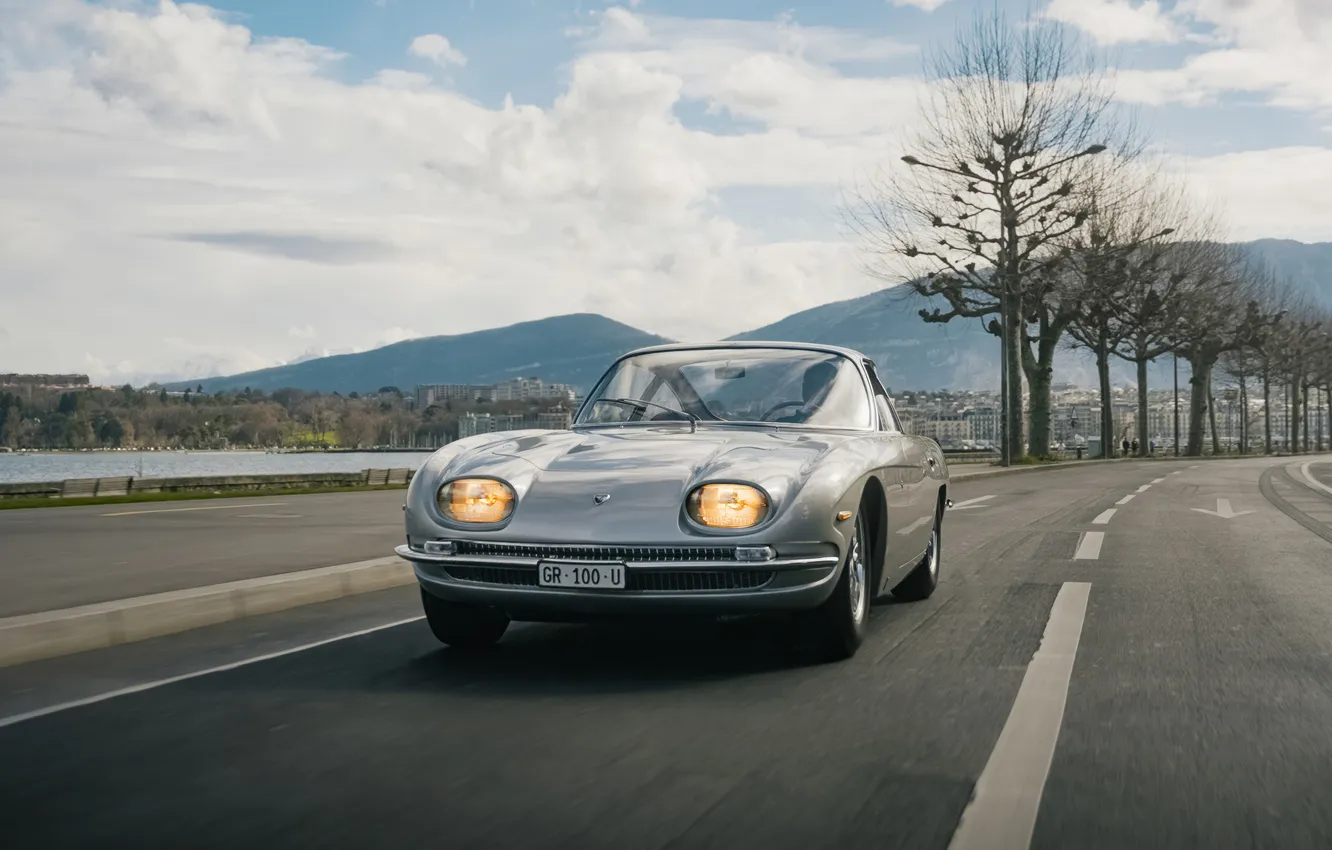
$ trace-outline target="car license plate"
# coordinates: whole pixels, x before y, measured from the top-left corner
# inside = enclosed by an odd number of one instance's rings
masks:
[[[542,562],[539,566],[539,586],[552,587],[586,589],[623,589],[626,585],[626,570],[623,564],[611,563]]]

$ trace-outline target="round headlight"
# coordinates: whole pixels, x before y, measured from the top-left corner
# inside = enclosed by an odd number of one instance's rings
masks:
[[[705,484],[695,489],[688,497],[687,506],[689,514],[697,523],[709,527],[725,529],[740,529],[755,526],[763,520],[769,509],[768,501],[763,492],[752,486],[741,484]]]
[[[516,497],[510,486],[498,480],[481,478],[456,479],[442,486],[437,495],[438,504],[444,516],[457,522],[491,524],[503,521],[512,513]]]

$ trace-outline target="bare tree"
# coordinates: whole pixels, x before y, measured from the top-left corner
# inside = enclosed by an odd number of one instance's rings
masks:
[[[926,74],[929,92],[923,105],[923,127],[910,142],[907,165],[858,189],[845,217],[864,242],[868,273],[894,283],[907,281],[909,292],[931,299],[934,306],[920,312],[928,323],[977,318],[1000,340],[1004,463],[1023,455],[1022,370],[1027,364],[1033,411],[1033,451],[1044,452],[1048,439],[1049,386],[1054,352],[1061,330],[1048,305],[1049,266],[1060,258],[1047,247],[1081,227],[1087,218],[1085,183],[1089,158],[1116,144],[1118,155],[1131,154],[1132,123],[1122,120],[1112,107],[1112,90],[1103,61],[1066,29],[1047,21],[1030,21],[1014,28],[997,9],[978,14],[949,47],[929,59]]]
[[[1171,346],[1191,364],[1190,401],[1187,456],[1201,456],[1204,436],[1204,417],[1214,413],[1212,402],[1212,373],[1220,357],[1228,352],[1250,346],[1270,331],[1276,320],[1262,309],[1262,300],[1270,278],[1261,267],[1247,260],[1236,246],[1204,243],[1193,261],[1193,274],[1206,283],[1191,294],[1170,331]],[[1213,419],[1213,449],[1218,450]]]

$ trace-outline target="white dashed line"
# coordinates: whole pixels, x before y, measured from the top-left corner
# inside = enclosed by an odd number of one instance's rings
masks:
[[[1055,600],[1040,645],[1027,668],[1015,702],[950,843],[949,850],[1028,850],[1041,800],[1057,744],[1091,587],[1090,583],[1064,582]]]
[[[195,678],[236,669],[245,666],[305,651],[333,643],[398,627],[423,620],[424,616],[417,616],[359,630],[306,644],[172,677],[139,684],[7,717],[0,718],[0,729],[28,720],[152,689]]]
[[[1130,494],[1125,496],[1116,502],[1116,504],[1121,506],[1126,504],[1134,498],[1135,494]]]
[[[1182,470],[1178,470],[1171,472],[1170,475],[1176,475],[1181,474]]]
[[[1074,556],[1074,560],[1098,560],[1104,537],[1104,532],[1096,531],[1090,531],[1083,534]]]
[[[1115,514],[1117,510],[1116,508],[1111,508],[1104,511],[1095,518],[1091,523],[1101,525],[1108,524]]]
[[[983,508],[988,506],[979,503],[995,498],[993,494],[973,498],[960,502],[955,502],[950,510],[963,510],[975,508]]]
[[[1163,476],[1162,478],[1158,478],[1153,480],[1151,483],[1156,484],[1162,483],[1166,480]]]
[[[1137,491],[1139,493],[1145,492],[1147,490],[1153,485],[1149,484],[1146,484],[1139,487]]]

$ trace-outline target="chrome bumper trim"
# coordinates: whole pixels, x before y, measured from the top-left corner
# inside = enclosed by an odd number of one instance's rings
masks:
[[[765,561],[606,561],[605,563],[622,564],[628,570],[777,570],[833,566],[839,563],[839,557],[833,556],[782,558]],[[444,565],[468,565],[519,568],[536,568],[541,562],[552,563],[572,562],[591,563],[587,560],[550,558],[546,559],[504,556],[458,555],[437,555],[411,549],[407,544],[395,546],[395,554],[408,561]]]

